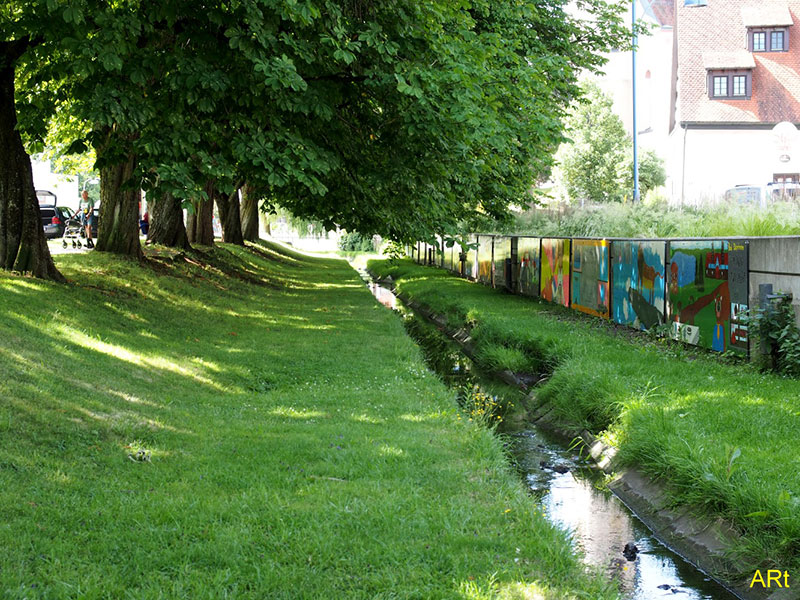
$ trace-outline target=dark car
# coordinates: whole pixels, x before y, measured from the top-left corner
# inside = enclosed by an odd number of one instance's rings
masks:
[[[62,237],[65,229],[66,221],[72,217],[72,211],[66,207],[57,207],[57,196],[51,192],[44,190],[36,190],[37,200],[38,198],[40,216],[45,235],[49,239]]]

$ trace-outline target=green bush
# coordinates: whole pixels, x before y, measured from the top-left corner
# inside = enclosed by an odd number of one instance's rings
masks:
[[[347,233],[341,236],[338,243],[340,250],[348,252],[374,252],[375,249],[372,236],[368,236],[357,232],[353,232],[351,233]]]

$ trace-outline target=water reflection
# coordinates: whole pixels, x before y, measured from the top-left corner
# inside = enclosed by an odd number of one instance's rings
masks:
[[[651,600],[659,598],[679,598],[687,600],[733,600],[737,597],[664,546],[619,499],[602,487],[604,474],[580,456],[577,450],[567,448],[550,434],[531,425],[520,431],[507,432],[518,470],[550,519],[571,533],[576,544],[581,548],[588,563],[601,567],[618,580],[623,597],[627,600]],[[499,385],[482,376],[480,372],[450,339],[407,309],[385,288],[371,283],[371,288],[381,303],[400,312],[408,333],[423,349],[427,365],[450,387],[460,392],[477,384],[496,393]],[[634,561],[628,561],[621,552],[628,542],[633,542],[640,551]],[[520,393],[505,386],[499,386],[509,394]],[[391,307],[384,293],[389,293],[394,301]]]

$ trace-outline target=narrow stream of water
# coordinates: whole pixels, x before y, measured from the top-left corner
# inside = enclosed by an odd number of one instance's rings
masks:
[[[690,600],[734,600],[736,596],[662,544],[653,534],[620,500],[603,487],[603,473],[551,434],[531,424],[526,424],[520,428],[504,431],[516,460],[518,471],[550,520],[570,532],[575,544],[581,548],[587,562],[600,567],[618,578],[621,592],[626,600],[649,600],[672,597]],[[368,281],[369,289],[383,305],[398,312],[404,320],[407,330],[424,351],[428,366],[441,377],[454,391],[477,385],[491,394],[498,394],[515,399],[522,394],[517,390],[484,376],[450,338],[403,306],[390,289]],[[629,561],[622,554],[627,543],[634,543],[638,550],[635,560]]]

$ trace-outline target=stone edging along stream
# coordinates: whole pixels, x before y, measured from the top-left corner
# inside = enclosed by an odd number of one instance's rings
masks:
[[[737,545],[739,536],[732,525],[719,518],[715,519],[692,514],[690,508],[673,508],[665,488],[646,477],[641,471],[630,467],[618,472],[614,460],[617,449],[606,444],[587,430],[582,430],[579,435],[595,464],[613,478],[607,486],[653,533],[657,539],[705,573],[714,574],[715,579],[744,600],[791,600],[799,597],[790,589],[773,590],[749,588],[751,576],[744,580],[730,581],[715,574],[743,572],[744,567],[729,558],[727,551]],[[454,341],[471,360],[475,358],[474,348],[468,331],[464,329],[455,330],[448,326],[446,318],[404,294],[395,292],[397,297],[405,304],[434,324]],[[575,435],[556,422],[550,406],[546,404],[536,405],[535,389],[528,394],[525,403],[529,421],[570,441],[575,439]],[[509,369],[492,374],[508,384],[527,391],[527,386]],[[394,281],[380,279],[373,273],[368,271],[373,280],[394,290]]]

